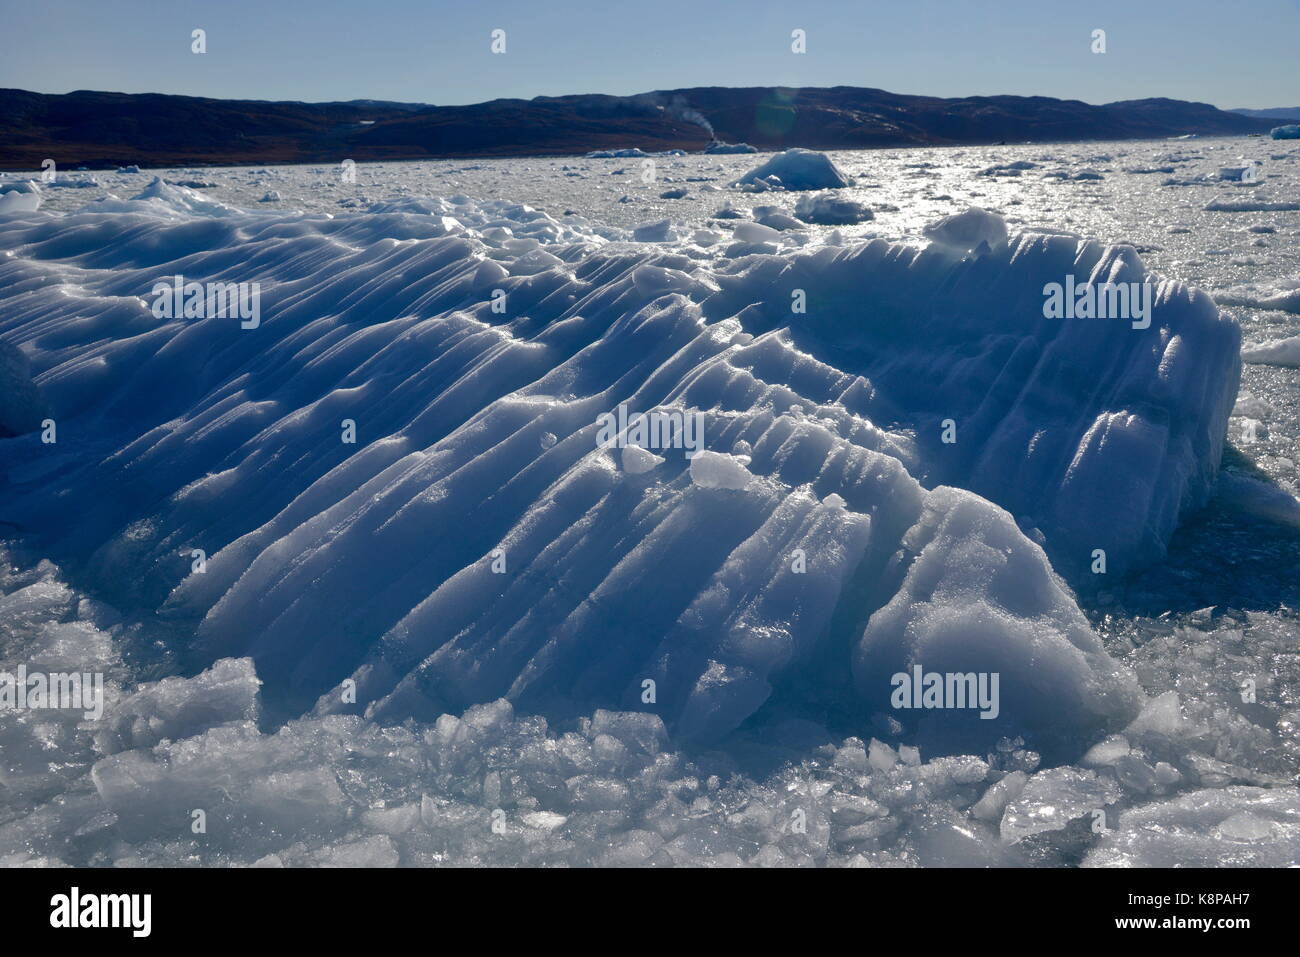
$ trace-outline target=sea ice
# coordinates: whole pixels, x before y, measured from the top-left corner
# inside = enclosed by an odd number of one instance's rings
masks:
[[[1248,343],[1243,346],[1241,352],[1242,360],[1248,363],[1292,367],[1300,367],[1300,335],[1259,343]]]
[[[867,206],[852,200],[838,196],[833,193],[822,193],[811,196],[801,197],[796,204],[795,215],[806,222],[829,225],[849,225],[871,220],[874,214]]]
[[[1241,212],[1290,211],[1300,210],[1300,202],[1282,201],[1272,201],[1264,199],[1254,199],[1252,200],[1213,200],[1203,208],[1208,211]]]
[[[1300,313],[1300,280],[1283,280],[1278,282],[1244,284],[1231,287],[1214,293],[1215,300],[1222,305],[1233,305]]]
[[[1104,833],[1101,843],[1088,854],[1083,866],[1098,867],[1293,867],[1300,863],[1300,793],[1295,788],[1271,789],[1237,786],[1202,790],[1120,812],[1114,827]]]

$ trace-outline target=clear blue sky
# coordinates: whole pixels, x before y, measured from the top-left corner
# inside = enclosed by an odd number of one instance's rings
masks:
[[[623,94],[701,85],[870,86],[905,93],[938,95],[1039,94],[1094,102],[1157,96],[1203,101],[1224,107],[1300,106],[1300,0],[1089,0],[834,0],[382,0],[0,0],[0,85],[53,93],[84,89],[316,101],[367,98],[454,104],[497,98],[599,92]],[[494,27],[507,30],[507,54],[491,55],[488,36]],[[807,31],[807,54],[790,53],[790,34],[795,27]],[[208,54],[189,52],[194,28],[207,30]],[[1090,32],[1106,29],[1108,53],[1090,53]]]

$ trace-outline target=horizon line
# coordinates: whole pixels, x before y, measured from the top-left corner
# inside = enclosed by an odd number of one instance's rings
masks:
[[[804,85],[794,86],[786,84],[699,85],[688,87],[665,87],[631,93],[611,93],[595,91],[537,94],[533,96],[505,96],[462,102],[433,102],[422,100],[406,100],[367,96],[358,96],[346,99],[254,98],[167,92],[152,90],[136,91],[105,89],[77,88],[58,93],[24,87],[0,87],[2,89],[44,96],[67,96],[79,93],[110,94],[128,96],[168,96],[228,102],[269,103],[290,103],[308,105],[349,104],[366,102],[426,107],[466,107],[504,101],[530,102],[544,100],[591,96],[605,96],[617,99],[633,99],[662,93],[714,89],[736,90],[755,89],[780,90],[825,90],[840,89],[875,90],[901,96],[946,100],[992,99],[996,98],[1041,99],[1081,103],[1088,106],[1102,107],[1118,103],[1153,100],[1204,104],[1225,112],[1241,110],[1286,110],[1292,107],[1277,106],[1222,107],[1208,101],[1165,96],[1134,96],[1126,99],[1095,102],[1076,97],[1061,97],[1042,94],[1006,93],[973,93],[949,96],[926,93],[905,92],[882,87],[840,83],[829,85]]]

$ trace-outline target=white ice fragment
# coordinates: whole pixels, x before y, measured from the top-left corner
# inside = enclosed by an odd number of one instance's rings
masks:
[[[874,215],[871,209],[865,205],[830,192],[799,198],[794,213],[799,219],[809,223],[828,225],[850,225],[872,220]]]
[[[1072,821],[1098,811],[1102,811],[1121,797],[1121,789],[1113,780],[1097,776],[1095,772],[1066,766],[1039,772],[1030,777],[1020,795],[1008,805],[1001,821],[1000,829],[1003,842],[1010,844],[1043,832],[1063,829]]]
[[[1282,201],[1271,201],[1263,199],[1237,200],[1213,200],[1203,208],[1208,211],[1241,212],[1287,211],[1300,210],[1300,202]]]
[[[750,243],[760,243],[779,242],[782,234],[776,229],[754,222],[739,222],[735,228],[734,235],[738,241]]]
[[[1120,734],[1109,736],[1089,749],[1080,760],[1080,764],[1086,767],[1101,767],[1110,766],[1130,753],[1131,747],[1127,739]]]
[[[143,686],[134,694],[119,702],[105,715],[95,736],[95,746],[101,753],[112,754],[123,750],[153,746],[165,738],[176,739],[190,737],[223,723],[255,720],[258,712],[258,694],[260,686],[251,658],[219,660],[209,669],[190,679],[171,677]]]
[[[1291,367],[1300,367],[1300,335],[1259,343],[1249,343],[1242,346],[1241,353],[1242,361],[1247,363]]]
[[[898,762],[898,754],[889,745],[872,738],[869,744],[868,760],[873,768],[880,771],[887,771],[893,768]]]
[[[1272,839],[1280,829],[1278,823],[1249,811],[1241,811],[1227,818],[1218,825],[1216,831],[1217,836],[1229,841],[1253,843]]]
[[[1021,795],[1029,777],[1024,771],[1013,771],[989,787],[983,796],[972,806],[971,814],[978,819],[991,822],[1000,821],[1008,804]]]
[[[692,482],[696,485],[707,488],[740,490],[746,488],[753,479],[752,475],[738,457],[706,450],[698,453],[691,459],[690,472]]]
[[[1146,732],[1150,732],[1166,736],[1176,736],[1183,725],[1179,697],[1177,691],[1168,691],[1149,700],[1138,715],[1126,728],[1126,734],[1131,736]]]
[[[794,230],[804,229],[804,224],[794,217],[789,215],[781,207],[755,207],[754,212],[754,219],[756,223],[779,231]]]
[[[656,243],[675,242],[678,237],[671,220],[664,219],[638,226],[633,231],[633,239],[639,242]]]
[[[18,181],[9,183],[0,184],[0,215],[17,213],[34,212],[38,210],[42,202],[40,187],[33,181]]]
[[[1214,293],[1215,300],[1222,305],[1235,305],[1300,314],[1300,280],[1291,280],[1283,279],[1275,281],[1241,284]],[[1253,231],[1262,227],[1252,227]]]
[[[521,820],[529,827],[549,832],[554,830],[566,823],[567,816],[548,811],[537,811],[523,814]]]
[[[983,244],[990,248],[1005,246],[1008,240],[1008,232],[1004,219],[996,214],[973,206],[962,212],[948,216],[924,228],[923,233],[931,242],[933,247],[953,253],[964,253],[975,250]]]
[[[622,465],[625,472],[635,475],[643,474],[652,470],[664,462],[665,458],[647,450],[633,445],[626,445],[622,451]]]
[[[1238,396],[1236,403],[1233,409],[1233,416],[1245,416],[1260,420],[1267,419],[1273,416],[1275,412],[1274,408],[1267,400],[1242,391]]]

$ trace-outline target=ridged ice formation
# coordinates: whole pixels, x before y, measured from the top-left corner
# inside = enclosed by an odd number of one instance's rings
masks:
[[[0,444],[7,482],[0,519],[16,523],[120,606],[151,609],[199,633],[183,651],[191,667],[248,653],[273,699],[338,711],[340,681],[356,678],[359,709],[384,718],[429,717],[506,695],[519,709],[569,715],[597,706],[656,711],[679,736],[709,740],[729,731],[771,699],[847,701],[864,716],[889,711],[889,673],[914,663],[934,671],[1001,670],[1002,717],[986,725],[1084,741],[1136,712],[1137,685],[1110,661],[1029,531],[1039,530],[1063,574],[1087,585],[1093,549],[1105,549],[1109,575],[1159,555],[1182,514],[1208,496],[1237,387],[1239,332],[1202,293],[1161,280],[1149,330],[1118,320],[1043,318],[1045,282],[1148,279],[1133,249],[1031,232],[967,252],[949,241],[925,251],[881,241],[787,253],[614,243],[508,202],[416,201],[348,217],[240,212],[159,182],[133,201],[108,200],[66,216],[30,213],[1,220],[0,338],[24,350],[60,433],[54,446],[31,434]],[[703,412],[706,458],[691,465],[682,449],[654,449],[662,464],[597,446],[598,417],[623,403],[632,411]],[[178,273],[188,281],[260,282],[261,325],[245,330],[236,318],[155,319],[150,289]],[[340,441],[342,420],[355,420],[356,445]],[[207,553],[205,572],[192,573],[192,549]],[[796,289],[806,294],[807,313],[791,313]],[[645,680],[656,681],[657,702],[644,704]],[[949,418],[957,441],[940,441]]]

